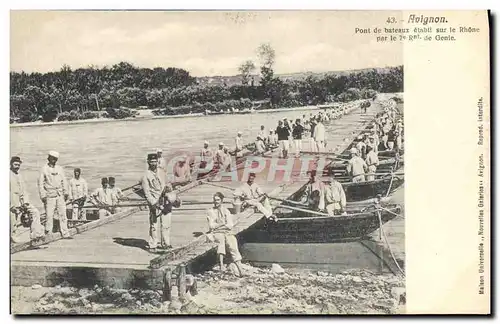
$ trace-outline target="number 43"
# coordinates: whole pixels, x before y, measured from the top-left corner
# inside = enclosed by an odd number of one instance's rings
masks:
[[[396,18],[394,17],[388,17],[387,21],[385,22],[390,23],[396,23]]]

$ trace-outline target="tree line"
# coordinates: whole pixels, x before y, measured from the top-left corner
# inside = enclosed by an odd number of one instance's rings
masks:
[[[243,62],[239,68],[241,82],[237,84],[202,84],[186,70],[170,67],[165,69],[160,67],[152,69],[136,67],[129,63],[122,62],[109,67],[97,68],[92,66],[73,70],[65,65],[58,72],[40,73],[10,72],[10,112],[11,122],[28,122],[40,119],[44,121],[96,118],[104,112],[105,116],[113,118],[123,118],[135,115],[132,110],[120,109],[124,107],[135,108],[145,106],[155,110],[156,114],[198,113],[206,110],[217,111],[233,108],[250,108],[253,102],[266,102],[260,108],[290,107],[322,104],[335,101],[347,101],[372,97],[378,92],[403,92],[403,66],[380,69],[371,69],[348,73],[311,76],[302,79],[284,80],[274,74],[273,67],[275,60],[274,51],[269,44],[263,44],[258,50],[260,62],[260,80],[257,85],[250,81],[255,69],[255,64],[250,60]]]

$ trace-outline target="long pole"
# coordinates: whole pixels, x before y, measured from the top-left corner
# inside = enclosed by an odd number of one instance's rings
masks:
[[[97,95],[96,93],[94,96],[96,103],[98,112],[99,110],[100,112],[100,108]]]

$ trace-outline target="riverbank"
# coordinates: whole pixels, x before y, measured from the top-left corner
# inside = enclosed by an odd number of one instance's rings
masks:
[[[41,121],[14,124],[10,124],[10,128],[27,127],[37,127],[61,125],[84,124],[117,122],[124,121],[136,121],[149,120],[164,119],[181,118],[204,117],[211,117],[201,113],[173,115],[156,116],[151,112],[154,110],[140,110],[140,115],[136,117],[120,119],[104,118],[99,118],[82,120],[66,121],[43,122]],[[256,113],[267,113],[289,111],[296,111],[315,110],[320,109],[319,106],[305,106],[303,107],[283,108],[260,110],[253,111]],[[239,115],[237,114],[226,114],[229,115]],[[225,116],[223,115],[216,115],[219,116]]]
[[[352,270],[333,275],[327,272],[320,271],[316,272],[265,268],[257,268],[244,264],[245,277],[237,278],[229,269],[223,273],[212,271],[197,275],[198,294],[192,297],[188,293],[187,301],[180,302],[174,290],[172,302],[162,302],[160,291],[123,290],[106,287],[94,287],[94,289],[63,287],[48,288],[39,286],[27,287],[12,287],[12,311],[16,314],[393,314],[404,313],[405,298],[404,281],[399,277],[387,274],[382,275],[364,270]]]

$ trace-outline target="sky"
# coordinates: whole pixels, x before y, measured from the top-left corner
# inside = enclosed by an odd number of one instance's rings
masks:
[[[399,43],[389,43],[377,42],[375,34],[355,34],[355,27],[365,28],[383,26],[390,12],[347,11],[264,11],[226,12],[204,11],[193,12],[137,11],[11,11],[11,71],[39,72],[58,71],[64,63],[74,69],[91,65],[100,67],[125,61],[140,67],[176,67],[186,69],[194,76],[238,75],[238,65],[247,60],[252,60],[258,64],[257,49],[260,44],[269,43],[276,51],[275,73],[282,74],[301,72],[321,72],[403,65],[403,46]]]

